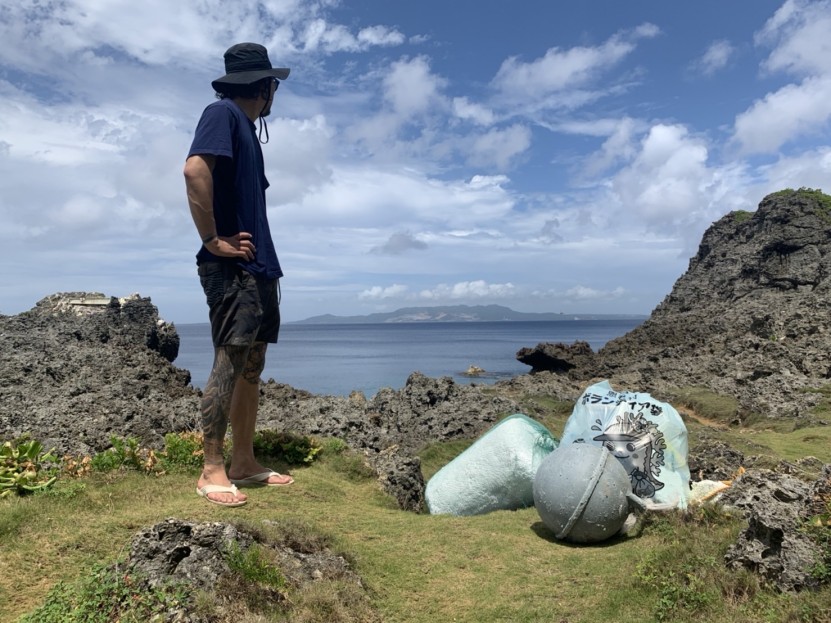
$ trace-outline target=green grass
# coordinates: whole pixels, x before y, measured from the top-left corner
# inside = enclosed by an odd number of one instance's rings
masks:
[[[729,213],[732,215],[734,222],[738,223],[742,223],[747,221],[752,218],[753,213],[748,211],[742,210],[736,210]]]
[[[739,418],[738,402],[735,398],[719,394],[702,387],[686,387],[676,390],[670,398],[671,402],[677,406],[684,406],[693,410],[699,417],[722,424],[735,423]]]
[[[771,621],[827,621],[831,606],[831,588],[785,596],[763,586],[753,574],[726,570],[722,563],[724,553],[743,526],[741,521],[712,507],[685,514],[675,513],[649,517],[633,535],[592,546],[574,546],[554,540],[533,508],[469,517],[419,515],[398,510],[373,479],[363,477],[353,460],[357,455],[336,442],[326,441],[319,462],[292,471],[296,481],[291,487],[249,489],[249,504],[235,510],[208,504],[194,494],[196,473],[178,469],[159,477],[133,471],[95,472],[81,480],[60,481],[48,492],[0,501],[0,621],[15,621],[42,604],[57,583],[85,583],[98,566],[124,559],[131,537],[142,528],[172,516],[192,521],[233,521],[257,527],[273,524],[272,537],[297,547],[325,545],[345,555],[365,582],[371,609],[353,589],[336,583],[316,584],[308,592],[290,597],[299,611],[294,621],[370,621],[376,612],[382,621],[416,623],[442,621],[581,622],[704,621],[711,623]],[[776,458],[794,459],[809,453],[831,463],[829,431],[820,427],[788,432],[710,430],[732,444],[748,438]],[[571,407],[541,397],[525,397],[522,408],[533,409],[556,437]],[[280,593],[283,577],[271,571],[261,551],[239,561],[244,574]],[[469,441],[430,446],[420,454],[426,478],[465,448]],[[286,620],[282,614],[265,614],[246,608],[233,614],[235,623]],[[202,594],[198,606],[204,610],[215,606],[209,594]]]
[[[815,201],[818,209],[817,215],[827,221],[831,220],[831,196],[823,193],[821,189],[814,189],[802,187],[796,190],[788,188],[774,193],[771,196],[778,196],[790,198],[795,196]]]

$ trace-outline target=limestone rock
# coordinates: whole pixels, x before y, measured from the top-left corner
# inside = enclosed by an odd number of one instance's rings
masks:
[[[516,355],[517,360],[532,367],[531,374],[543,371],[548,371],[558,373],[567,373],[576,368],[584,378],[587,373],[590,377],[592,371],[596,365],[596,356],[588,342],[582,341],[577,341],[570,345],[559,343],[541,343],[532,348],[521,348]]]
[[[425,509],[425,484],[421,470],[421,463],[418,457],[400,453],[399,446],[393,446],[376,453],[368,452],[368,461],[378,475],[378,479],[383,489],[394,498],[401,509],[418,513]]]
[[[748,470],[722,495],[721,502],[739,509],[746,515],[748,525],[724,557],[727,564],[731,568],[745,567],[759,574],[767,581],[785,592],[818,586],[818,580],[811,575],[811,570],[818,561],[820,547],[803,528],[820,496],[831,489],[831,466],[825,466],[823,473],[815,483],[811,484],[789,475],[767,470]]]
[[[610,379],[615,387],[660,395],[673,388],[697,386],[738,398],[741,413],[753,413],[768,417],[804,418],[822,398],[814,389],[826,384],[831,377],[831,365],[826,354],[831,350],[831,333],[827,321],[831,307],[831,198],[816,190],[780,191],[764,198],[755,212],[731,212],[714,223],[704,234],[697,252],[669,294],[642,325],[605,345],[593,358],[590,349],[545,344],[521,351],[534,370],[553,370],[583,382],[595,377]]]
[[[158,311],[149,299],[135,295],[120,299],[99,294],[74,292],[45,297],[31,310],[15,316],[0,316],[0,438],[9,439],[27,433],[60,453],[91,453],[110,447],[110,436],[137,437],[146,446],[161,447],[165,433],[190,428],[198,419],[198,392],[190,386],[190,373],[170,365],[178,353],[179,338],[174,327],[159,318]]]

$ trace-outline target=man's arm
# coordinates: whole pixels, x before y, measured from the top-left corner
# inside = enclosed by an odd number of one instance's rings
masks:
[[[242,232],[230,237],[221,237],[217,235],[216,225],[213,210],[213,180],[212,173],[216,163],[216,156],[204,154],[197,154],[189,157],[186,161],[184,171],[188,201],[190,210],[194,223],[206,249],[215,255],[225,257],[239,257],[250,261],[254,258],[255,248],[251,240],[251,233]]]

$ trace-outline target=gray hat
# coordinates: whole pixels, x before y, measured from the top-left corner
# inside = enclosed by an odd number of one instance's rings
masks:
[[[247,85],[269,77],[285,80],[290,72],[290,68],[273,68],[269,59],[266,48],[256,43],[239,43],[229,48],[224,55],[226,75],[212,81],[212,87],[219,92],[222,85]]]

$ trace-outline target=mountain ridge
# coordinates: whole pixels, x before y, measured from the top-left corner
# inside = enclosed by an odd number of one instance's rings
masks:
[[[369,324],[439,322],[493,322],[550,321],[647,318],[647,314],[571,314],[550,312],[546,313],[519,312],[500,305],[453,305],[447,306],[405,307],[389,312],[378,312],[366,315],[340,316],[324,314],[285,324]]]

